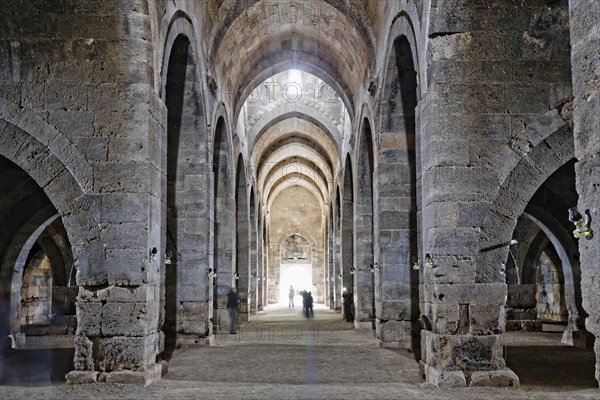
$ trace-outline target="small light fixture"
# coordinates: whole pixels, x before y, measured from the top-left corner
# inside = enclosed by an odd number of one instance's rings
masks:
[[[380,268],[378,263],[373,264],[375,265],[371,264],[370,263],[369,267],[372,273],[379,272]]]
[[[341,279],[343,279],[343,275],[342,274],[338,274],[338,278]]]
[[[239,278],[239,274],[240,273],[236,272],[234,274],[234,279],[238,280]]]
[[[172,264],[172,260],[171,260],[173,255],[172,251],[168,250],[167,250],[165,254],[164,264],[167,265],[168,265]]]
[[[426,254],[425,259],[425,266],[429,268],[433,268],[434,266],[432,259],[433,258],[429,255],[431,254]]]
[[[155,261],[156,260],[158,251],[156,247],[154,247],[149,250],[149,254],[148,261],[151,262]]]
[[[412,269],[415,270],[419,270],[420,268],[419,262],[418,259],[419,258],[413,257],[412,262]]]
[[[573,232],[573,236],[578,239],[584,237],[590,241],[593,237],[593,232],[590,227],[591,218],[587,209],[582,215],[576,208],[571,208],[568,210],[569,214],[569,221],[573,223],[576,228]]]
[[[215,278],[217,275],[216,271],[215,271],[211,268],[209,268],[207,272],[207,276],[210,278]]]
[[[350,274],[353,274],[351,275],[355,274],[355,269],[356,268],[352,267],[350,269]]]

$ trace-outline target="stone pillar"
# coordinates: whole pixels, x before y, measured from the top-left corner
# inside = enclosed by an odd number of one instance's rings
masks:
[[[250,266],[250,278],[249,282],[250,286],[249,291],[249,312],[251,315],[255,315],[257,311],[258,290],[258,282],[257,278],[259,274],[258,259],[257,227],[255,211],[252,206],[250,220],[250,254],[249,258]]]
[[[213,172],[214,188],[214,253],[213,261],[215,270],[217,274],[214,284],[214,318],[216,325],[229,324],[229,317],[226,309],[227,295],[231,287],[235,287],[234,273],[236,260],[236,234],[235,230],[236,226],[235,194],[235,168],[231,159],[230,146],[227,130],[222,117],[217,124],[215,135],[215,146],[213,158],[216,168]]]
[[[334,273],[333,271],[334,285],[334,310],[337,312],[341,312],[343,307],[342,292],[343,285],[342,276],[343,271],[342,266],[342,246],[341,239],[342,241],[341,226],[341,216],[338,208],[338,213],[334,225],[335,225],[333,235],[333,263]]]
[[[267,254],[266,253],[265,238],[263,232],[263,226],[264,222],[261,218],[258,225],[258,235],[257,239],[258,249],[258,259],[257,284],[257,311],[262,311],[264,306],[264,293],[265,271],[265,266]]]
[[[344,196],[342,204],[342,219],[340,235],[341,249],[341,267],[340,269],[341,277],[340,281],[341,287],[340,297],[344,293],[344,289],[353,291],[354,295],[356,296],[354,289],[354,281],[355,271],[351,271],[354,267],[353,243],[354,239],[353,230],[354,232],[354,219],[351,177],[352,175],[351,166],[347,163],[345,174],[345,181]],[[343,305],[343,300],[340,298],[340,305]]]
[[[541,117],[550,110],[568,102],[570,86],[563,78],[570,72],[564,63],[567,20],[565,5],[559,2],[550,7],[546,4],[491,0],[482,5],[464,0],[442,0],[431,8],[427,62],[428,89],[420,104],[421,140],[423,245],[421,266],[425,282],[423,312],[429,321],[422,335],[422,364],[427,382],[440,386],[518,385],[518,377],[505,366],[502,335],[505,328],[505,304],[507,292],[501,251],[482,254],[483,238],[492,238],[495,244],[508,240],[490,231],[482,231],[492,201],[511,169],[524,156],[510,142],[521,133],[529,120]]]
[[[335,282],[337,278],[335,271],[335,245],[332,218],[330,218],[330,223],[328,227],[326,240],[327,244],[328,270],[327,276],[328,298],[328,305],[331,310],[335,310],[336,288]],[[333,210],[329,211],[333,213]]]
[[[266,283],[267,287],[267,304],[274,304],[280,302],[279,295],[280,274],[281,264],[281,251],[279,243],[272,243],[269,248],[269,259],[267,281]]]
[[[584,308],[589,315],[585,322],[587,330],[595,335],[596,369],[596,378],[600,383],[600,271],[598,267],[600,256],[600,225],[593,223],[600,220],[600,193],[597,187],[600,168],[600,55],[599,39],[593,35],[600,24],[600,2],[593,0],[570,0],[570,19],[572,76],[574,100],[574,124],[576,165],[576,185],[579,196],[578,209],[582,213],[588,209],[595,235],[593,240],[579,239],[582,299]]]
[[[155,363],[161,344],[159,332],[160,268],[165,249],[161,245],[161,159],[152,155],[161,154],[163,107],[153,87],[153,45],[147,41],[152,37],[148,4],[142,1],[135,7],[124,8],[98,1],[96,6],[106,23],[101,26],[103,31],[114,29],[111,38],[100,41],[93,31],[87,37],[96,38],[81,40],[81,34],[76,34],[73,44],[79,43],[82,51],[73,53],[85,58],[76,63],[70,59],[67,65],[76,66],[78,74],[64,72],[71,80],[78,76],[91,87],[65,86],[56,91],[57,98],[68,98],[74,93],[89,94],[85,109],[93,114],[94,129],[84,133],[95,139],[89,145],[105,146],[92,163],[94,171],[93,199],[104,245],[104,254],[76,254],[76,259],[86,257],[92,264],[96,258],[105,259],[108,276],[104,282],[79,270],[76,279],[79,289],[77,300],[77,325],[74,370],[67,374],[67,383],[94,382],[149,384],[161,378],[161,364]],[[151,248],[157,248],[156,259],[150,255]],[[70,21],[78,20],[79,16],[67,15]],[[61,23],[61,31],[67,31],[65,25]]]
[[[376,321],[377,335],[382,341],[383,347],[400,347],[418,352],[419,317],[418,296],[418,279],[419,271],[413,269],[413,259],[417,258],[417,191],[415,141],[416,124],[415,109],[417,102],[417,78],[410,41],[404,34],[396,38],[390,47],[384,84],[384,95],[382,105],[381,131],[379,135],[378,150],[378,161],[375,165],[374,173],[377,178],[376,214],[378,218],[377,228],[379,251],[380,272],[375,275],[376,301]],[[403,32],[410,32],[410,28],[401,22],[397,22]]]

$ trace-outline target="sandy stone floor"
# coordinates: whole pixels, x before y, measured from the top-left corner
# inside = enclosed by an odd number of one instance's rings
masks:
[[[354,330],[351,325],[341,321],[339,315],[324,309],[316,310],[314,319],[309,321],[300,316],[298,311],[275,307],[240,327],[238,335],[216,334],[214,347],[194,345],[180,348],[173,353],[168,372],[160,383],[146,387],[102,384],[75,386],[47,382],[8,383],[0,387],[0,399],[96,399],[140,399],[378,399],[565,399],[600,399],[600,394],[593,376],[594,356],[592,352],[558,345],[560,337],[555,334],[513,335],[507,338],[507,363],[521,377],[521,389],[478,388],[437,389],[423,384],[418,374],[417,364],[412,354],[379,347],[371,332]]]

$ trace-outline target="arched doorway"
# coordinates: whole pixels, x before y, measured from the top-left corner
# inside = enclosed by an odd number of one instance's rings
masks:
[[[44,191],[25,171],[4,157],[0,156],[0,254],[0,383],[43,382],[64,382],[65,373],[73,369],[74,343],[77,328],[76,301],[79,287],[75,283],[76,272],[71,244],[60,215]]]

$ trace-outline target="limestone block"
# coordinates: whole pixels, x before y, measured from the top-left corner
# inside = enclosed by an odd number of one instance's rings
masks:
[[[385,321],[380,324],[380,329],[381,333],[379,337],[384,342],[396,342],[401,346],[403,342],[410,350],[412,343],[419,335],[418,326],[412,321]],[[381,344],[385,347],[389,347],[389,344]]]
[[[104,193],[101,198],[101,209],[100,222],[120,224],[124,222],[147,222],[148,218],[148,196],[141,193]],[[115,178],[111,173],[107,172],[107,179],[116,184]],[[136,179],[144,179],[146,178],[138,175]],[[117,226],[114,226],[113,229],[121,229]],[[142,234],[141,231],[136,234]],[[130,232],[133,234],[136,232]]]
[[[426,381],[429,383],[441,388],[460,387],[466,386],[466,380],[465,375],[462,371],[440,370],[430,366],[428,366],[425,371],[426,371]]]
[[[67,384],[85,384],[94,383],[98,382],[98,376],[99,372],[95,371],[82,371],[74,370],[66,374],[65,378]]]
[[[156,355],[159,347],[158,340],[160,336],[157,333],[143,337],[120,337],[98,338],[98,355],[95,361],[96,369],[102,371],[130,370],[135,371],[143,370],[145,366],[153,364]]]
[[[102,331],[103,336],[142,336],[151,332],[158,323],[158,311],[144,303],[134,303],[108,302],[103,306]]]
[[[459,304],[432,304],[431,308],[432,312],[432,323],[434,332],[441,334],[456,334],[459,326]]]
[[[436,228],[429,231],[427,235],[430,244],[438,253],[455,255],[468,254],[472,254],[477,245],[480,234],[477,228],[469,227],[463,227],[459,228],[455,227],[442,227],[436,226]],[[431,222],[437,225],[439,223],[435,220]]]
[[[162,364],[158,363],[146,368],[142,371],[114,371],[106,374],[104,379],[106,383],[133,384],[147,386],[160,380],[163,374],[162,371]]]
[[[99,300],[108,302],[133,303],[145,302],[146,301],[153,300],[154,290],[154,286],[145,285],[136,287],[132,286],[123,287],[119,286],[112,286],[98,291],[97,296]]]
[[[182,318],[192,320],[199,320],[206,317],[208,312],[207,308],[207,304],[205,301],[199,302],[195,302],[185,301],[180,303],[179,312]]]
[[[475,264],[469,257],[453,256],[436,256],[434,265],[432,268],[424,266],[422,267],[426,269],[427,273],[431,272],[431,282],[438,284],[453,284],[463,282],[473,282],[475,275]],[[427,296],[431,296],[432,292],[431,288],[428,284],[427,290],[421,292]]]
[[[518,376],[510,369],[506,368],[506,369],[491,371],[472,371],[467,373],[469,383],[468,386],[483,386],[506,387],[520,388],[520,382]]]
[[[100,302],[90,301],[85,301],[80,298],[77,304],[77,335],[88,336],[97,336],[101,334],[102,314],[102,305]]]
[[[459,369],[464,371],[471,370],[493,370],[506,368],[503,356],[503,343],[501,335],[476,336],[472,335],[440,335],[429,332],[425,332],[425,343],[426,355],[425,362],[429,365],[442,370],[454,370]]]
[[[505,310],[504,305],[494,304],[469,304],[469,332],[474,335],[479,335],[500,334],[504,331],[505,325]]]
[[[390,268],[386,265],[384,273],[384,278],[381,284],[381,295],[382,299],[389,300],[410,300],[413,293],[417,293],[418,287],[415,285],[407,284],[399,280],[395,280],[391,279],[394,275],[388,275]],[[403,275],[405,272],[404,268],[395,268],[395,270],[402,270],[400,271]]]
[[[487,283],[483,284],[475,283],[470,284],[433,284],[431,289],[433,297],[439,301],[458,304],[467,304],[481,302],[488,304],[502,304],[506,301],[507,285],[504,283]]]
[[[74,341],[75,347],[74,366],[75,370],[82,371],[94,371],[93,347],[93,342],[84,336],[76,335]]]
[[[380,302],[381,312],[378,317],[384,320],[410,320],[413,315],[413,305],[411,300],[400,300],[398,301],[388,300]]]

